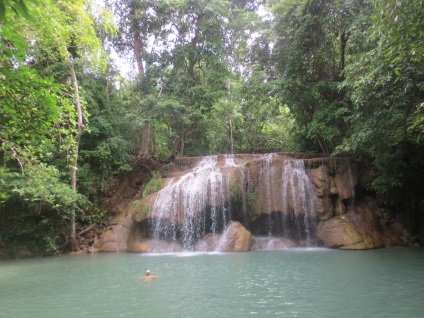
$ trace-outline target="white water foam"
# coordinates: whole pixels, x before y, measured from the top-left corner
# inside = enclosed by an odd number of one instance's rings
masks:
[[[226,205],[229,200],[230,193],[229,186],[229,177],[223,174],[220,169],[216,167],[217,160],[217,156],[210,156],[204,158],[192,171],[179,178],[172,178],[158,194],[150,212],[153,217],[153,239],[160,239],[165,237],[174,241],[181,240],[184,248],[190,250],[192,249],[195,242],[209,232],[215,233],[228,223],[230,210]],[[206,207],[210,207],[210,213],[211,223],[210,228],[207,228],[207,219],[205,215],[201,215]]]

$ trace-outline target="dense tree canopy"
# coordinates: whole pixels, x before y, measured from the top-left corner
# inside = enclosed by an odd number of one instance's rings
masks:
[[[109,190],[111,177],[132,169],[136,158],[154,158],[168,161],[181,156],[268,150],[321,152],[330,155],[348,155],[364,161],[373,167],[376,177],[367,191],[375,191],[384,203],[397,210],[422,211],[424,189],[419,177],[424,169],[424,58],[424,0],[366,0],[357,1],[283,0],[172,0],[107,0],[102,8],[97,1],[81,0],[0,0],[0,245],[31,240],[43,253],[55,253],[76,234],[75,228],[82,228],[104,216],[100,203],[102,194]]]

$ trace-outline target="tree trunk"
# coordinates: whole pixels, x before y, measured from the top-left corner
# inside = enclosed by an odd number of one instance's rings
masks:
[[[110,101],[109,100],[110,96],[110,83],[109,79],[110,65],[109,60],[107,61],[106,72],[106,77],[105,75],[106,80],[105,93],[106,100]]]
[[[185,133],[183,132],[180,137],[179,140],[179,145],[178,156],[176,157],[181,158],[184,156],[185,139]]]
[[[232,115],[232,100],[231,85],[231,81],[229,78],[227,81],[227,102],[229,107],[228,111],[229,111],[228,123],[229,131],[229,150],[230,154],[233,154],[234,152],[233,130]]]
[[[324,139],[320,137],[320,134],[318,134],[318,137],[317,135],[316,139],[321,149],[321,152],[324,154],[328,155],[330,152],[328,147],[327,144]]]
[[[145,157],[149,156],[150,150],[150,142],[151,126],[152,126],[150,122],[147,122],[143,128],[141,145],[139,153],[140,158],[141,157]]]
[[[139,27],[137,23],[137,19],[136,17],[137,13],[137,9],[136,9],[134,4],[132,4],[130,13],[132,18],[131,21],[132,26],[133,30],[133,45],[134,53],[137,65],[138,73],[139,77],[144,75],[143,56],[143,42],[141,36],[141,32]]]
[[[188,61],[188,74],[190,78],[192,81],[192,85],[194,85],[195,81],[194,67],[196,64],[198,57],[196,51],[196,47],[200,39],[201,34],[200,33],[200,27],[203,22],[203,15],[199,14],[196,19],[195,26],[194,36],[191,41],[191,45],[193,49],[189,54]]]
[[[131,6],[130,13],[132,17],[131,23],[133,30],[133,45],[134,53],[137,65],[138,74],[139,78],[144,76],[146,70],[143,64],[144,57],[146,53],[146,49],[145,49],[141,31],[139,26],[137,22],[137,9],[134,3]],[[139,151],[139,156],[144,157],[149,156],[150,151],[150,137],[151,123],[148,122],[143,128],[142,136],[141,147]],[[143,93],[141,98],[144,98]]]
[[[76,194],[77,188],[76,182],[77,180],[76,175],[78,159],[79,144],[84,131],[85,127],[82,108],[79,96],[79,89],[75,71],[73,62],[70,56],[68,59],[68,63],[70,70],[71,76],[71,80],[73,85],[75,97],[75,105],[77,113],[77,134],[75,137],[75,141],[73,157],[71,164],[71,169],[70,173],[71,179],[71,186]],[[70,243],[72,252],[75,252],[79,250],[76,240],[76,228],[75,221],[76,203],[74,202],[71,207],[71,216],[70,220],[71,224]]]
[[[234,153],[234,149],[233,132],[232,117],[230,116],[228,121],[229,131],[229,148],[230,154],[232,154]]]
[[[152,126],[152,142],[153,146],[152,151],[153,157],[158,157],[157,144],[157,139],[156,130],[155,126]]]
[[[340,69],[341,73],[343,73],[343,72],[345,68],[345,63],[346,49],[347,43],[351,33],[343,31],[340,35]],[[342,77],[344,77],[343,74],[342,75]]]

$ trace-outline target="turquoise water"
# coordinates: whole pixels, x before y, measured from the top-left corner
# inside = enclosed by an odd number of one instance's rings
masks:
[[[299,249],[276,251],[263,251],[233,254],[193,254],[155,255],[118,253],[52,257],[48,258],[0,262],[0,317],[41,317],[45,318],[92,317],[311,317],[424,317],[424,248],[394,248],[368,251],[340,251],[320,249]],[[148,282],[138,278],[148,268],[158,277]]]

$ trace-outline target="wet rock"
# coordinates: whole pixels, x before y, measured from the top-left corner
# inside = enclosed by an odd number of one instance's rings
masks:
[[[338,195],[338,190],[336,185],[335,180],[334,178],[331,178],[331,182],[330,191],[330,196],[334,196]]]
[[[334,210],[333,215],[340,216],[345,214],[346,212],[346,207],[340,199],[341,198],[338,198],[335,203],[334,206]]]
[[[383,245],[379,239],[360,229],[354,222],[343,216],[339,216],[320,223],[317,228],[317,238],[322,241],[325,247],[341,249],[348,249],[352,250],[359,249],[372,249],[382,247]]]
[[[328,169],[327,165],[321,165],[317,168],[309,171],[309,175],[311,176],[311,180],[315,188],[315,191],[318,198],[324,198],[329,196],[331,187],[331,183]]]
[[[408,231],[406,231],[404,224],[399,219],[392,223],[386,219],[386,215],[384,214],[382,209],[379,209],[374,198],[367,197],[362,204],[355,207],[355,213],[351,217],[358,226],[359,227],[381,240],[384,246],[400,246],[405,245],[409,242],[411,237]]]
[[[252,237],[250,232],[246,228],[242,226],[240,222],[234,221],[230,221],[229,225],[223,234],[220,243],[219,250],[225,252],[242,252],[249,251],[253,243]]]
[[[338,196],[343,200],[351,199],[354,195],[354,186],[356,182],[355,183],[354,177],[352,174],[350,170],[345,170],[340,173],[338,173],[334,176],[334,180],[337,191]],[[331,191],[335,193],[334,189]]]
[[[377,248],[387,246],[400,246],[405,245],[411,241],[403,223],[399,220],[392,222],[388,219],[386,214],[383,210],[379,208],[374,198],[368,197],[364,197],[361,204],[352,208],[349,212],[345,214],[320,223],[317,230],[317,237],[323,242],[326,247],[345,249],[366,249]]]
[[[342,201],[339,197],[328,197],[326,198],[318,198],[316,206],[316,210],[320,220],[323,221],[329,220],[331,218],[335,216],[340,216],[345,214],[346,212],[346,208]]]
[[[100,239],[95,242],[93,246],[90,250],[92,252],[122,252],[127,250],[128,239],[135,229],[136,225],[131,216],[126,216],[123,221],[116,226],[107,231]]]
[[[332,205],[332,199],[330,198],[318,198],[316,206],[317,212],[317,213],[319,216],[320,220],[327,220],[333,217],[334,215],[334,213]]]

